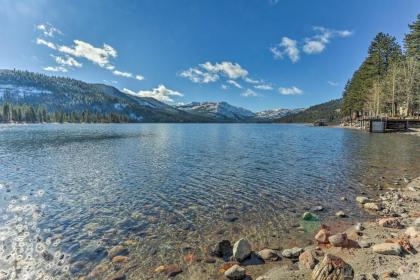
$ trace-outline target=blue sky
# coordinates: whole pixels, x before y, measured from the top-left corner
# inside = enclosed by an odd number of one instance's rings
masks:
[[[358,0],[344,1],[322,0],[317,1],[281,0],[212,0],[204,1],[182,0],[96,1],[0,0],[0,68],[14,68],[70,77],[89,82],[110,84],[128,93],[154,97],[169,103],[187,103],[193,101],[224,101],[256,111],[267,109],[305,107],[340,97],[345,83],[364,59],[370,42],[377,32],[386,32],[396,37],[400,43],[407,30],[407,25],[415,20],[416,14],[420,12],[420,0]]]

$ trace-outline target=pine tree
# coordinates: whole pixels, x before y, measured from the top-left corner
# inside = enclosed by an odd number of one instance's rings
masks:
[[[411,24],[408,25],[410,30],[410,31],[407,35],[406,33],[404,40],[404,44],[406,51],[407,56],[411,57],[415,57],[416,59],[420,59],[420,14],[417,15],[417,20]]]

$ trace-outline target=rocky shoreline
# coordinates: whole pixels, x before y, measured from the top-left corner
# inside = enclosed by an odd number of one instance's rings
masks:
[[[354,198],[341,198],[352,200],[360,207],[377,217],[374,221],[358,222],[343,231],[339,222],[352,214],[341,211],[336,212],[337,224],[321,225],[314,237],[313,244],[298,244],[290,248],[256,248],[245,238],[241,238],[232,244],[230,240],[221,240],[204,248],[206,257],[200,257],[194,254],[194,250],[188,250],[181,260],[158,266],[148,275],[136,275],[134,266],[130,266],[130,248],[136,245],[127,241],[110,249],[108,253],[108,261],[100,264],[87,275],[78,280],[103,279],[115,280],[128,279],[209,279],[252,280],[309,279],[318,280],[325,279],[356,279],[360,280],[381,279],[420,279],[420,177],[411,181],[404,179],[405,187],[383,189],[377,198],[366,197],[364,193]],[[315,212],[323,211],[323,206],[318,206],[302,214],[302,220],[313,221],[319,219]]]

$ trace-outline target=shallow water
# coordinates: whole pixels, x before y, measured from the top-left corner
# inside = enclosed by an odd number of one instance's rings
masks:
[[[403,184],[402,177],[411,178],[420,174],[420,137],[399,134],[373,134],[337,128],[319,128],[300,125],[240,124],[134,124],[104,125],[57,124],[53,125],[0,125],[0,267],[7,279],[70,279],[85,275],[96,265],[105,259],[108,249],[127,240],[134,240],[137,244],[129,248],[131,263],[135,263],[134,274],[149,275],[155,266],[165,263],[179,262],[187,249],[192,248],[200,255],[205,255],[205,246],[215,240],[234,239],[245,235],[256,247],[271,246],[279,247],[310,242],[313,231],[319,224],[303,224],[299,216],[314,205],[322,205],[327,209],[319,214],[322,222],[334,220],[334,213],[339,209],[351,213],[348,222],[367,217],[352,199],[362,191],[373,195],[379,186]],[[301,223],[307,232],[299,232],[296,227]],[[346,201],[339,200],[342,195],[350,199]]]

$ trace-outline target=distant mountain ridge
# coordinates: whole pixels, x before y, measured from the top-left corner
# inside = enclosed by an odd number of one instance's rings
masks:
[[[221,121],[243,121],[252,119],[256,115],[252,111],[239,107],[233,106],[226,102],[193,102],[188,104],[176,106],[176,108],[198,116],[203,116],[215,119]]]
[[[101,84],[92,84],[69,78],[49,76],[42,74],[26,71],[0,70],[0,106],[8,103],[20,106],[32,106],[43,113],[45,111],[51,114],[61,112],[69,116],[73,114],[88,115],[96,114],[102,116],[112,114],[125,122],[310,122],[317,118],[326,118],[331,119],[331,113],[334,113],[334,121],[338,115],[336,111],[341,105],[341,101],[335,100],[306,109],[276,109],[263,111],[255,113],[242,107],[237,107],[225,102],[194,102],[184,105],[172,106],[150,97],[141,97],[125,93],[112,86]],[[83,118],[74,118],[78,121],[83,121]],[[7,120],[13,120],[12,114]],[[64,121],[73,121],[68,118]]]
[[[276,120],[286,116],[296,114],[306,109],[302,108],[298,108],[296,109],[275,109],[262,111],[255,114],[255,118],[258,120],[264,121],[265,120]]]
[[[114,87],[102,84],[90,84],[74,79],[59,77],[54,77],[26,71],[0,70],[0,103],[8,102],[13,104],[22,105],[28,105],[36,107],[43,107],[49,112],[53,112],[58,111],[68,113],[89,111],[87,112],[104,114],[113,113],[127,116],[129,122],[208,122],[212,120],[206,118],[193,115],[156,100],[156,99],[125,94]]]

